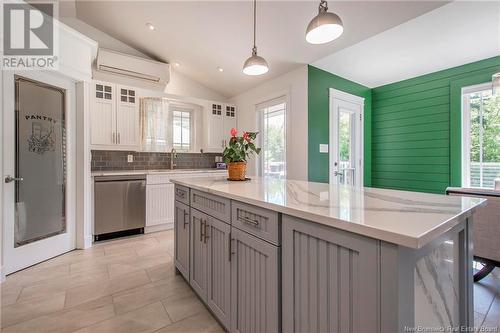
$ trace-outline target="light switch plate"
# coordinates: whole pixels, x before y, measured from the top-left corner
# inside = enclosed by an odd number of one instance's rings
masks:
[[[320,144],[319,147],[319,152],[322,153],[328,153],[329,151],[329,145],[327,144]]]
[[[133,155],[129,154],[128,156],[127,154],[127,161],[128,163],[132,163],[133,161]]]

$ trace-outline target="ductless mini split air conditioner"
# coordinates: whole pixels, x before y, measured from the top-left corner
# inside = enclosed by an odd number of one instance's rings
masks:
[[[170,65],[166,63],[156,61],[126,54],[106,49],[99,48],[95,68],[94,77],[98,77],[101,79],[109,79],[109,75],[120,77],[124,79],[136,81],[136,80],[149,85],[155,85],[164,86],[169,82],[170,76]]]

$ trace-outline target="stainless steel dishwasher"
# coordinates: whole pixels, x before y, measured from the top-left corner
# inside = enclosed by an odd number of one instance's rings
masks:
[[[125,175],[123,176],[99,176],[94,178],[94,241],[101,240],[105,238],[110,238],[130,233],[144,232],[145,223],[146,189],[146,175]]]

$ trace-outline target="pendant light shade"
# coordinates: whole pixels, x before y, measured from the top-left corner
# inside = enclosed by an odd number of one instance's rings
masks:
[[[252,56],[245,61],[243,68],[243,73],[247,75],[261,75],[267,73],[269,69],[267,63],[265,59],[257,55],[257,51],[255,46],[252,51]]]
[[[343,32],[343,24],[339,16],[333,13],[328,12],[328,8],[326,0],[321,0],[319,7],[319,11],[318,15],[313,18],[309,24],[306,30],[306,41],[312,44],[322,44],[330,42],[338,38]]]
[[[243,66],[243,72],[244,74],[253,76],[260,75],[267,73],[269,69],[268,65],[265,59],[257,55],[256,38],[256,0],[254,0],[254,15],[253,17],[254,21],[253,29],[253,42],[252,55],[245,62]]]

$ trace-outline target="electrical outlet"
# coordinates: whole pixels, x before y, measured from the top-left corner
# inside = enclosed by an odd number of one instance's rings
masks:
[[[132,163],[133,161],[133,156],[134,155],[131,154],[127,155],[127,161],[128,163]]]
[[[320,144],[319,147],[319,152],[322,153],[328,153],[329,151],[329,145],[327,144]]]

